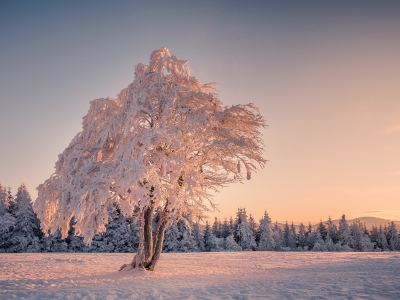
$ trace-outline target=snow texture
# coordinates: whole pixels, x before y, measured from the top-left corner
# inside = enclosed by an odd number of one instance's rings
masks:
[[[400,254],[392,252],[370,253],[335,253],[273,252],[196,253],[164,253],[155,272],[138,271],[134,272],[116,272],[119,266],[131,258],[131,254],[100,254],[62,253],[32,254],[0,254],[0,299],[164,299],[400,299]]]

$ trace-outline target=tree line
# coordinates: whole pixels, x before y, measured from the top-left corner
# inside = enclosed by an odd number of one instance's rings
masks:
[[[239,208],[235,217],[222,221],[216,218],[212,223],[206,222],[205,226],[197,223],[188,216],[184,216],[178,220],[174,218],[171,225],[166,229],[163,246],[163,252],[190,252],[249,251],[400,251],[400,240],[399,233],[394,222],[390,222],[385,226],[374,226],[369,231],[364,224],[358,221],[348,224],[344,214],[337,227],[330,218],[325,222],[320,221],[317,226],[300,224],[298,228],[287,222],[282,226],[276,222],[274,224],[266,212],[259,222],[255,221],[252,215],[248,215],[245,208]],[[135,218],[129,218],[124,216],[117,204],[108,206],[109,219],[104,232],[95,234],[90,245],[85,245],[83,237],[75,234],[75,219],[71,218],[67,237],[63,239],[60,230],[44,233],[41,228],[41,224],[32,207],[32,200],[24,183],[18,189],[17,194],[13,196],[10,188],[3,187],[0,181],[0,252],[14,253],[27,252],[105,252],[132,253],[137,252],[139,244],[139,221]],[[155,210],[152,225],[154,231],[162,212]]]

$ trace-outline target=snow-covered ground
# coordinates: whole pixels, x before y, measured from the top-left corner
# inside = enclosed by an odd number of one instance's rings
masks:
[[[396,252],[377,253],[255,252],[240,252],[226,253],[173,253],[163,254],[155,272],[116,272],[120,265],[129,262],[132,258],[133,254],[80,254],[76,253],[0,254],[0,299],[180,299],[400,299],[400,253]]]

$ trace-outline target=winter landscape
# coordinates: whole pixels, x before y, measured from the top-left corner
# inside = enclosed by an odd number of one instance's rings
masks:
[[[213,1],[131,1],[127,0],[35,1],[0,1],[0,300],[23,299],[400,299],[400,100],[400,34],[400,2],[388,1]]]

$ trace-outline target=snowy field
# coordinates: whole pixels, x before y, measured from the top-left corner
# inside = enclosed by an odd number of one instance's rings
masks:
[[[400,299],[400,253],[360,253],[244,252],[224,253],[171,253],[163,254],[155,272],[116,272],[120,265],[129,262],[132,258],[133,254],[80,254],[76,253],[0,254],[0,299]]]

